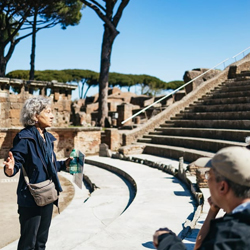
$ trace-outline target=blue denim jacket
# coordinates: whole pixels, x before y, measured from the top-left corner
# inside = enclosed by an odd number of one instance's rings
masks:
[[[22,166],[24,166],[30,181],[30,183],[38,183],[44,181],[49,178],[48,173],[46,170],[46,164],[40,147],[38,142],[36,138],[30,129],[32,127],[27,127],[20,131],[15,137],[13,141],[13,146],[10,150],[13,154],[15,161],[14,172],[13,176],[21,169],[17,191],[17,202],[19,206],[30,207],[37,206],[28,188],[23,175]],[[54,160],[57,172],[61,170],[65,170],[65,161],[57,161],[54,151],[53,154]],[[56,139],[52,134],[48,133],[50,137],[52,144],[52,148],[54,149],[53,143]]]

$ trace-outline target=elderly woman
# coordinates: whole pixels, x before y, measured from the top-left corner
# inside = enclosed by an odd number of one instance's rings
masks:
[[[53,151],[54,146],[53,143],[56,139],[53,135],[46,131],[46,127],[51,127],[54,117],[50,106],[51,104],[49,99],[42,97],[34,97],[26,101],[22,110],[20,120],[25,128],[20,131],[15,137],[13,143],[13,148],[9,151],[9,156],[4,163],[5,164],[4,171],[7,176],[12,177],[20,170],[21,170],[17,191],[17,197],[18,209],[21,233],[18,245],[18,250],[24,250],[33,249],[38,250],[45,249],[46,244],[53,211],[53,203],[44,206],[38,206],[35,202],[24,179],[24,176],[22,166],[23,166],[28,177],[30,183],[39,183],[51,178],[58,193],[62,191],[62,189],[56,171],[65,170],[69,164],[70,158],[65,161],[57,161],[55,153]],[[58,199],[54,204],[58,206]]]

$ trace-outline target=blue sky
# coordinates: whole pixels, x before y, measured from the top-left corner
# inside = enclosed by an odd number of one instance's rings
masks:
[[[185,71],[200,67],[211,68],[226,59],[231,58],[226,64],[226,66],[234,61],[231,57],[250,46],[250,0],[211,0],[207,1],[201,0],[131,0],[125,9],[121,20],[117,28],[120,33],[116,38],[112,52],[110,72],[153,75],[164,81],[181,80]],[[92,9],[86,7],[82,12],[83,16],[79,25],[62,30],[59,26],[38,32],[36,51],[36,70],[55,69],[67,69],[71,68],[88,69],[99,72],[101,46],[103,31],[103,23]],[[31,37],[23,40],[17,45],[13,55],[7,66],[7,72],[19,69],[29,69],[31,44]],[[88,95],[97,93],[99,89],[93,89]],[[241,59],[242,55],[236,58]]]

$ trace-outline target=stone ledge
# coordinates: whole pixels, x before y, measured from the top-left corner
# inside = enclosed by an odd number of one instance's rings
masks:
[[[177,178],[183,183],[185,184],[190,191],[193,196],[194,199],[197,203],[197,207],[195,211],[191,220],[189,219],[188,218],[184,224],[183,229],[180,235],[180,236],[183,239],[189,236],[192,231],[195,227],[196,223],[201,215],[204,203],[204,196],[200,189],[200,186],[196,185],[196,182],[195,184],[187,177],[186,173],[183,169],[181,162],[181,158],[179,168],[178,170],[170,164],[168,165],[144,159],[138,157],[128,156],[119,153],[115,153],[110,157],[113,158],[128,161],[135,162],[141,164],[143,164],[150,167],[155,168],[172,175]],[[104,166],[109,164],[107,164],[101,163]],[[94,165],[92,161],[91,163]],[[113,170],[107,169],[111,171]]]

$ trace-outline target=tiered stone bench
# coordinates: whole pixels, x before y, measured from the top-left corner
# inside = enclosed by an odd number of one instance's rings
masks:
[[[250,135],[250,98],[248,97],[250,93],[250,79],[246,76],[236,75],[236,78],[227,80],[221,83],[196,101],[174,116],[167,120],[159,126],[138,140],[138,143],[145,145],[143,153],[173,158],[177,159],[183,156],[185,161],[190,163],[203,156],[210,157],[220,149],[229,146],[246,146],[245,137]]]

